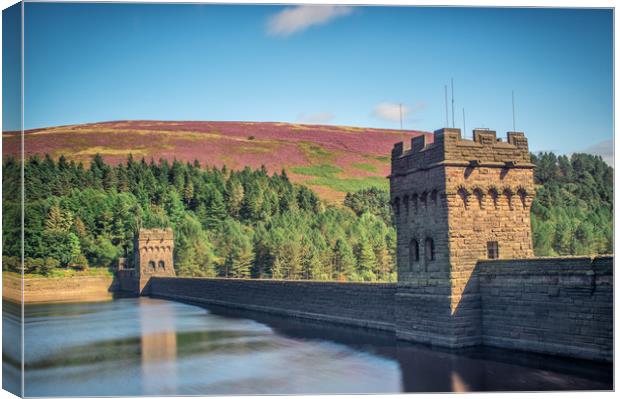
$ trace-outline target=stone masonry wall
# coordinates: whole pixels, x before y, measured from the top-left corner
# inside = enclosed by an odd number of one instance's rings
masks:
[[[530,216],[530,207],[535,193],[532,168],[462,167],[455,167],[446,168],[446,188],[448,215],[451,268],[451,275],[453,283],[453,294],[457,303],[478,259],[487,259],[487,242],[492,241],[498,242],[499,258],[528,258],[533,256]]]
[[[530,207],[534,192],[532,168],[504,168],[480,166],[475,168],[454,166],[446,169],[446,189],[448,216],[448,231],[451,291],[451,314],[456,328],[460,330],[462,344],[479,343],[480,329],[480,300],[476,289],[474,272],[478,260],[487,258],[487,242],[497,242],[499,258],[527,258],[533,256],[530,219]]]
[[[399,280],[405,281],[423,278],[435,278],[444,279],[449,277],[448,258],[448,242],[446,232],[448,228],[448,217],[446,205],[446,198],[443,194],[443,182],[445,178],[445,170],[441,168],[436,168],[426,171],[420,171],[391,179],[391,189],[394,205],[394,214],[397,232],[397,261]],[[426,237],[434,239],[435,259],[431,261],[426,261],[425,244]],[[418,246],[417,259],[411,248],[411,244],[414,239]]]
[[[399,281],[395,312],[396,316],[396,332],[399,337],[416,341],[451,346],[451,340],[445,336],[449,332],[452,320],[448,311],[450,307],[450,280],[448,231],[448,216],[443,186],[445,179],[445,168],[433,168],[429,170],[420,170],[400,176],[393,176],[391,180],[391,192],[393,200],[397,234],[397,261]],[[433,239],[434,259],[430,260],[425,243],[427,239]]]
[[[368,283],[351,283],[234,279],[178,278],[152,277],[149,284],[151,296],[157,297],[220,305],[330,322],[392,331],[394,319],[394,297],[396,286],[392,284]]]
[[[484,261],[478,263],[477,270],[482,309],[482,341],[485,345],[590,359],[612,361],[613,355],[613,256],[591,258],[587,257],[548,258]]]
[[[45,278],[26,278],[24,281],[24,303],[51,302],[73,302],[92,301],[111,300],[113,297],[113,292],[118,290],[118,286],[112,277],[101,277],[89,276],[87,277]],[[3,272],[3,299],[18,303],[21,302],[21,278],[8,275]]]

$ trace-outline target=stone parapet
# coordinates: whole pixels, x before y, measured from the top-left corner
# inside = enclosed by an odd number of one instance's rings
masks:
[[[476,269],[482,305],[482,340],[485,345],[525,350],[567,356],[609,361],[613,360],[613,256],[608,256],[592,257],[539,258],[486,261],[479,262]]]
[[[160,228],[146,229],[142,228],[138,230],[136,235],[136,239],[140,241],[150,240],[155,241],[160,240],[173,240],[173,233],[172,229],[168,228]]]

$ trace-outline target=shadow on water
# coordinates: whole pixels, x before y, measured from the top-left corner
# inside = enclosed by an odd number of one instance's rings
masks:
[[[397,340],[391,333],[281,316],[208,304],[207,309],[213,314],[225,317],[255,320],[268,326],[281,335],[303,340],[327,340],[346,345],[355,349],[397,361],[401,369],[403,392],[520,391],[571,390],[613,390],[613,368],[612,364],[488,347],[474,347],[455,350]],[[191,303],[204,308],[202,304]]]

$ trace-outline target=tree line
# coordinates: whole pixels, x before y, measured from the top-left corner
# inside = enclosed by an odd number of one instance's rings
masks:
[[[45,274],[55,267],[108,267],[114,265],[119,257],[127,257],[131,263],[133,254],[133,236],[138,228],[172,227],[175,238],[175,265],[178,275],[356,281],[395,281],[395,231],[392,226],[387,193],[371,190],[364,197],[380,196],[379,205],[368,206],[350,199],[350,206],[327,205],[309,188],[291,182],[284,171],[270,175],[265,168],[234,171],[225,168],[202,168],[199,163],[136,160],[130,155],[125,163],[114,166],[105,163],[101,156],[95,155],[88,167],[62,157],[55,161],[48,155],[42,158],[35,155],[25,161],[24,247],[26,272]],[[3,244],[6,268],[19,271],[20,237],[20,163],[12,157],[3,161],[3,199],[4,225]]]
[[[394,281],[396,277],[396,238],[388,192],[374,188],[347,194],[342,206],[325,203],[309,188],[291,182],[284,171],[270,175],[265,168],[235,171],[225,168],[203,167],[198,163],[136,160],[130,155],[125,163],[114,166],[105,163],[101,156],[95,155],[88,167],[61,156],[58,160],[34,155],[24,163],[25,186],[24,227],[25,272],[45,274],[58,267],[110,267],[122,256],[132,262],[134,233],[138,228],[172,227],[175,237],[175,267],[179,275],[352,281]],[[570,157],[545,153],[533,156],[537,194],[531,209],[534,249],[537,256],[582,255],[613,252],[613,170],[598,157],[585,154],[574,154]],[[20,163],[10,156],[3,161],[3,263],[5,269],[19,271],[21,210]]]
[[[613,253],[613,169],[604,162],[600,156],[578,153],[567,156],[557,156],[549,151],[538,155],[532,155],[532,161],[536,164],[535,177],[537,192],[531,211],[533,240],[535,254],[539,256],[607,254]]]

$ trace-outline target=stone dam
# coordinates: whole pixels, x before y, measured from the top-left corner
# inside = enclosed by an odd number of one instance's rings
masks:
[[[613,361],[613,256],[598,257],[542,258],[526,260],[481,261],[476,268],[476,287],[467,288],[479,292],[478,305],[463,316],[457,311],[443,315],[447,318],[474,317],[479,326],[479,335],[474,337],[476,344],[594,360]],[[428,326],[412,323],[420,310],[410,307],[408,296],[412,290],[425,289],[404,284],[354,283],[238,279],[227,279],[152,277],[143,293],[154,297],[205,304],[212,304],[315,320],[394,332],[401,339],[433,344],[434,337],[424,338],[420,331],[426,330]],[[452,325],[445,324],[446,334],[450,334]],[[436,308],[437,313],[447,310]]]

